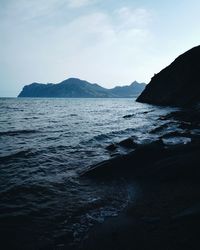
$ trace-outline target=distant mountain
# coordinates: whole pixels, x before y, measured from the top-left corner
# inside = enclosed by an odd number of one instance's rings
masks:
[[[175,61],[161,71],[152,78],[150,82],[142,93],[138,98],[137,101],[142,102],[153,104],[163,105],[184,106],[188,106],[200,103],[200,46],[198,46],[193,48],[176,58]]]
[[[131,85],[127,86],[118,86],[112,89],[110,89],[110,92],[115,95],[121,97],[127,98],[128,97],[139,96],[142,92],[146,86],[146,84],[144,83],[139,83],[136,81],[134,81]]]
[[[51,98],[55,97],[60,98],[116,98],[120,98],[137,97],[144,89],[146,85],[145,83],[139,83],[135,81],[130,86],[116,87],[111,89],[103,88],[97,84],[93,84],[86,81],[75,78],[70,78],[59,83],[57,84],[48,83],[48,84],[37,83],[33,83],[25,86],[18,96],[19,97],[47,97]]]

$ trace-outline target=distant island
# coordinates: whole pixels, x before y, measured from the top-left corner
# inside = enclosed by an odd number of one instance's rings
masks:
[[[38,97],[43,98],[41,97],[51,98],[55,97],[56,98],[129,98],[136,97],[140,95],[144,89],[146,85],[145,83],[139,83],[135,81],[128,86],[121,86],[123,87],[118,86],[111,89],[104,88],[97,84],[93,84],[86,81],[75,78],[70,78],[57,84],[50,83],[46,84],[38,83],[34,83],[24,86],[18,97]]]

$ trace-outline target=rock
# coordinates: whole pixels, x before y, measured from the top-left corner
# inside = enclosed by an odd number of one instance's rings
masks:
[[[80,173],[81,176],[92,177],[102,179],[117,177],[126,177],[141,176],[145,174],[146,169],[150,168],[150,167],[154,162],[162,159],[165,153],[164,143],[160,140],[144,145],[138,145],[136,149],[126,155],[122,155],[109,159],[89,167],[85,172]]]
[[[122,155],[118,152],[113,152],[115,153],[111,153],[110,156],[113,157],[118,157]]]
[[[198,104],[200,101],[200,62],[199,64],[200,56],[200,46],[197,46],[188,51],[181,55],[173,62],[167,67],[158,73],[153,76],[150,82],[142,93],[137,99],[138,102],[142,102],[152,104],[162,105],[177,106],[189,106]]]
[[[200,156],[200,140],[197,139],[187,144],[173,145],[166,147],[162,140],[158,140],[148,144],[142,145],[138,145],[136,149],[126,155],[121,155],[110,159],[89,167],[85,172],[80,173],[81,176],[92,177],[92,178],[103,179],[120,177],[131,178],[146,178],[156,180],[168,180],[187,179],[191,179],[191,180],[200,178]]]
[[[196,219],[198,218],[199,221],[200,217],[200,204],[198,203],[193,206],[183,210],[182,212],[174,216],[173,219],[177,220],[181,220],[194,217]]]
[[[134,115],[135,114],[131,114],[123,116],[123,118],[127,119],[133,117]]]
[[[199,169],[200,163],[200,152],[199,148],[193,150],[195,151],[193,152],[190,151],[190,148],[185,145],[185,149],[184,151],[184,146],[180,147],[174,148],[174,153],[171,149],[171,155],[170,153],[168,157],[166,157],[159,161],[158,160],[150,170],[149,168],[149,178],[150,176],[153,178],[161,180],[180,180],[189,179],[193,180],[197,179],[197,181],[200,177],[200,167]],[[181,151],[182,148],[182,153]]]
[[[113,143],[109,145],[105,148],[110,151],[115,151],[117,149],[117,145]]]
[[[164,116],[160,116],[159,120],[168,120],[170,119],[187,123],[199,123],[200,121],[200,110],[198,109],[183,109],[183,110],[172,112]]]
[[[137,147],[137,143],[134,142],[132,138],[128,138],[126,139],[121,141],[117,144],[119,145],[126,148],[136,148]]]
[[[110,151],[115,151],[118,147],[119,146],[130,149],[133,149],[137,147],[138,146],[137,143],[134,142],[132,138],[128,138],[126,139],[125,139],[117,143],[113,143],[107,146],[106,149]]]
[[[172,132],[170,132],[165,134],[160,137],[160,138],[164,139],[162,138],[178,137],[187,137],[185,138],[189,137],[190,139],[191,135],[188,131],[188,133],[184,132],[174,131]]]
[[[164,130],[165,129],[167,129],[170,123],[166,123],[168,124],[164,124],[151,130],[150,132],[151,134],[155,134],[160,132]]]
[[[181,124],[177,127],[184,130],[189,130],[198,129],[200,126],[200,124],[199,123],[195,123],[194,121],[194,123],[188,122],[181,122]]]

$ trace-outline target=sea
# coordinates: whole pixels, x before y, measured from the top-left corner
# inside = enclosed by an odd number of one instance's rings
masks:
[[[80,177],[82,173],[95,164],[114,157],[106,148],[110,144],[119,142],[130,137],[137,143],[147,143],[158,138],[159,134],[149,132],[155,128],[162,125],[167,121],[158,118],[178,109],[175,108],[161,107],[135,102],[135,98],[127,99],[107,98],[109,99],[49,98],[0,98],[0,240],[0,249],[68,249],[77,245],[86,237],[89,229],[96,224],[101,223],[110,217],[116,216],[136,198],[140,188],[134,181],[130,183],[122,178],[106,181]],[[132,149],[120,147],[116,154],[128,154]],[[169,129],[173,130],[178,126],[174,122]]]

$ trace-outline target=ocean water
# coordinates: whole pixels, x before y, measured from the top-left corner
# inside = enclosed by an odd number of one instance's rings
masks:
[[[177,109],[159,107],[135,102],[135,99],[60,99],[0,98],[0,239],[0,249],[65,249],[79,243],[86,235],[89,228],[96,223],[100,223],[110,216],[115,216],[131,202],[137,194],[137,183],[127,183],[123,178],[111,181],[97,181],[80,177],[80,173],[92,165],[112,157],[105,147],[110,144],[131,137],[138,143],[148,142],[157,138],[159,134],[148,132],[166,122],[157,118]],[[124,154],[129,152],[126,148],[121,147],[117,153]],[[174,122],[168,130],[172,130],[178,126]]]

